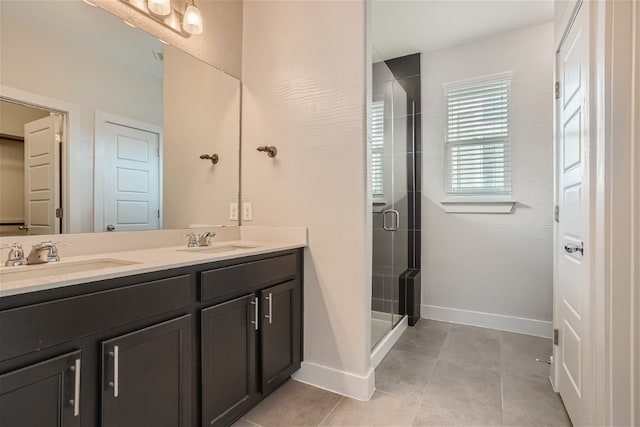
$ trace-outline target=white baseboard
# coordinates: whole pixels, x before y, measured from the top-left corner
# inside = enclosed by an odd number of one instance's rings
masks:
[[[375,369],[389,352],[395,343],[399,340],[403,333],[408,327],[408,317],[404,315],[404,318],[389,332],[382,339],[373,349],[370,356],[372,369]]]
[[[444,307],[421,304],[421,316],[422,318],[463,324],[531,335],[548,338],[552,338],[552,333],[553,327],[551,322],[525,318],[473,311]]]
[[[303,362],[300,369],[291,376],[294,380],[349,397],[359,400],[365,401],[369,400],[375,388],[375,370],[371,368],[366,376],[360,376],[347,372],[338,370],[328,367],[310,362]]]

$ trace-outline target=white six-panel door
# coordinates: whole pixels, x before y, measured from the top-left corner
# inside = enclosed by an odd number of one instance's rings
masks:
[[[160,228],[159,184],[159,137],[157,133],[107,122],[103,127],[104,135],[103,159],[95,159],[102,162],[104,177],[104,187],[103,216],[104,231],[128,231],[156,229]]]
[[[558,274],[559,286],[556,325],[559,331],[559,345],[556,349],[555,363],[559,364],[557,386],[566,408],[574,425],[585,424],[585,395],[590,388],[586,362],[589,356],[589,291],[590,287],[589,266],[589,134],[588,123],[589,77],[589,37],[586,7],[581,7],[557,55],[557,69],[561,92],[558,101],[558,134],[557,171],[559,214],[559,224],[556,242],[558,246]]]
[[[59,116],[54,115],[24,124],[24,130],[25,139],[24,154],[25,186],[25,225],[30,235],[53,234],[60,233],[60,219],[56,216],[56,212],[60,207],[60,142],[61,120]]]

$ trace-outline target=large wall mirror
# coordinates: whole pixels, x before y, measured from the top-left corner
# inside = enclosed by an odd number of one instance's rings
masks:
[[[14,1],[0,0],[0,235],[45,234],[182,228],[237,224],[229,218],[229,204],[238,201],[239,189],[240,82],[227,74],[100,9],[79,1]]]

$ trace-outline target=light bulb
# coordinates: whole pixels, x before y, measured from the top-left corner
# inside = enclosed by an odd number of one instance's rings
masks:
[[[203,30],[202,18],[199,10],[193,1],[192,3],[188,5],[185,11],[183,19],[183,30],[190,34],[201,34]]]
[[[171,13],[171,9],[170,0],[148,0],[148,7],[150,11],[157,15],[163,16],[167,16]]]

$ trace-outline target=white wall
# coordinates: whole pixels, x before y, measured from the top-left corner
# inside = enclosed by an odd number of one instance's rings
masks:
[[[4,16],[0,16],[2,47],[0,54],[0,84],[24,91],[73,104],[79,107],[79,117],[70,118],[79,122],[80,133],[68,144],[72,160],[70,181],[73,188],[72,197],[79,201],[75,215],[81,215],[80,228],[71,231],[76,232],[93,231],[93,142],[95,109],[155,124],[162,124],[162,80],[118,64],[94,53],[46,34],[35,31]]]
[[[201,0],[196,2],[201,12],[203,20],[203,33],[186,38],[169,29],[122,2],[114,0],[92,0],[94,3],[117,16],[127,20],[147,32],[156,36],[237,78],[240,78],[242,63],[242,50],[243,0]],[[184,10],[184,0],[173,0],[172,2],[178,10]]]
[[[552,320],[552,200],[553,192],[552,133],[553,71],[554,65],[553,42],[553,23],[526,28],[462,46],[424,53],[422,57],[423,153],[422,242],[422,305],[450,308],[547,321]],[[513,70],[512,97],[512,178],[513,198],[518,202],[512,214],[446,214],[440,202],[444,197],[444,116],[443,83],[499,73]]]
[[[365,75],[367,71],[365,35],[365,3],[349,1],[276,2],[251,1],[244,4],[242,198],[253,203],[254,222],[244,225],[302,225],[308,227],[309,248],[305,253],[304,367],[296,378],[366,399],[372,377],[369,365],[369,318],[371,299],[371,246],[367,241],[371,226],[371,213],[367,213],[366,184]],[[278,156],[273,160],[255,149],[261,145],[276,145]],[[349,387],[355,383],[356,392]]]

